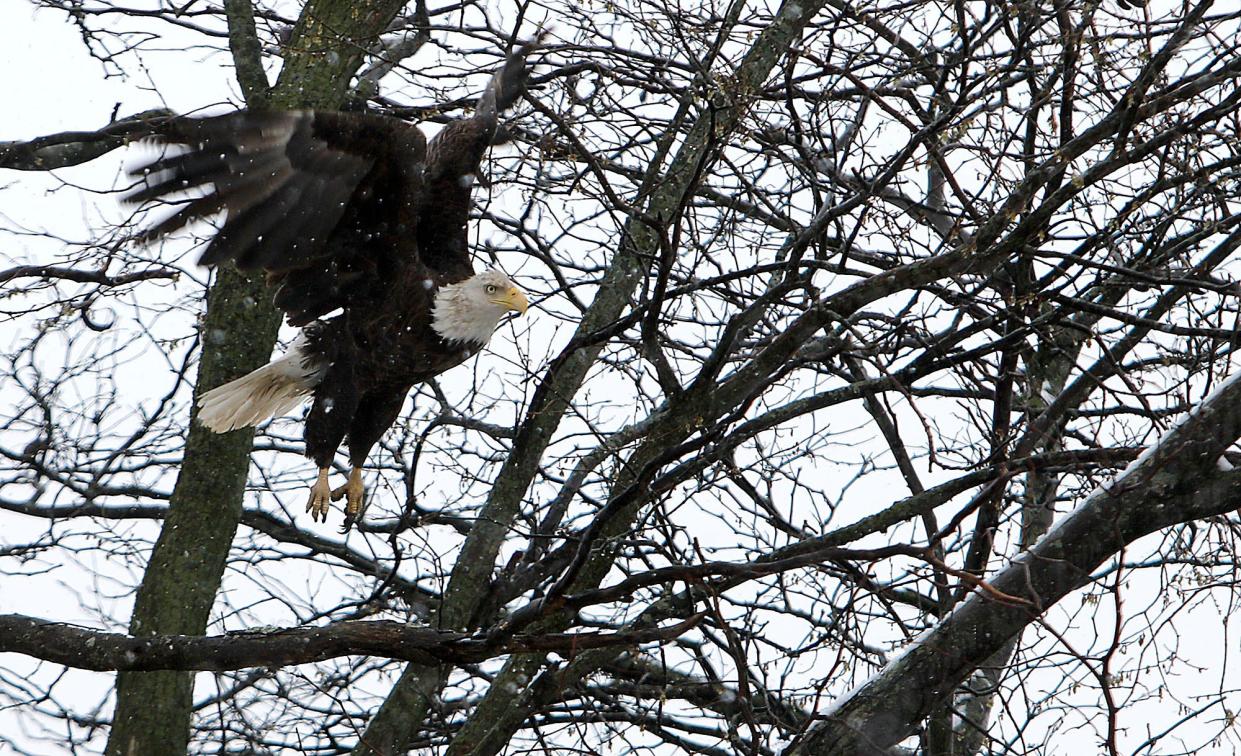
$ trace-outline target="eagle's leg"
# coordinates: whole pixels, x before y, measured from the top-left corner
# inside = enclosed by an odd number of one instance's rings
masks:
[[[328,482],[329,471],[328,467],[320,467],[316,481],[311,488],[306,510],[310,513],[313,521],[326,521],[332,491]]]
[[[402,386],[395,389],[374,389],[363,394],[359,401],[349,429],[348,440],[352,471],[347,484],[333,492],[333,500],[347,496],[346,506],[345,531],[360,518],[364,510],[365,490],[362,481],[361,471],[373,446],[397,418],[410,387]]]
[[[324,378],[315,391],[314,400],[304,426],[304,437],[307,456],[313,460],[318,468],[318,477],[311,489],[307,510],[315,521],[326,521],[332,498],[332,491],[328,482],[328,473],[337,449],[346,435],[358,406],[358,394],[355,381],[351,348],[341,348],[326,371]]]
[[[346,484],[336,489],[331,492],[331,498],[334,502],[346,497],[345,518],[342,528],[342,532],[346,532],[360,517],[364,509],[365,489],[362,478],[362,470],[360,466],[354,465],[351,470]]]

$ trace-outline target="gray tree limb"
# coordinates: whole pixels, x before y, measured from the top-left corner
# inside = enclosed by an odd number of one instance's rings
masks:
[[[893,746],[912,734],[932,707],[951,694],[968,675],[1056,602],[1089,582],[1091,572],[1130,542],[1163,528],[1186,521],[1225,514],[1241,507],[1241,471],[1218,469],[1217,460],[1241,434],[1241,379],[1227,382],[1112,483],[1095,490],[1080,507],[1051,529],[1039,542],[988,581],[998,591],[1029,600],[1039,611],[1002,604],[976,593],[877,676],[833,704],[826,717],[786,752],[791,756],[869,754]]]
[[[198,670],[219,671],[300,664],[353,655],[381,656],[427,664],[449,662],[458,664],[475,663],[506,654],[533,651],[571,653],[581,650],[670,641],[696,626],[704,615],[697,615],[665,628],[649,628],[613,633],[587,632],[512,636],[499,644],[457,632],[441,631],[394,621],[343,621],[321,627],[264,629],[207,637],[183,635],[130,636],[13,614],[0,616],[0,652],[18,653],[75,668],[103,671]]]
[[[121,119],[95,131],[67,131],[35,138],[27,141],[14,141],[0,142],[0,168],[28,171],[44,171],[77,165],[87,162],[151,133],[154,127],[175,115],[166,109],[153,109]]]

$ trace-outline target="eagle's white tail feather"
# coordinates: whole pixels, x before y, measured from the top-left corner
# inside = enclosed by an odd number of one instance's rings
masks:
[[[247,375],[213,389],[200,397],[198,419],[205,426],[218,433],[256,425],[271,417],[289,412],[310,395],[322,378],[322,366],[309,361],[303,349],[306,343],[304,337],[299,336],[284,355]]]

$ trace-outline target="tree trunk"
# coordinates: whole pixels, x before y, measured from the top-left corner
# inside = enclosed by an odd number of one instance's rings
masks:
[[[253,434],[251,428],[218,435],[193,422],[197,411],[191,410],[183,465],[171,498],[169,512],[137,593],[129,631],[135,635],[173,634],[203,635],[241,514]],[[402,8],[401,0],[311,0],[304,8],[286,51],[281,77],[271,94],[263,90],[251,7],[239,0],[229,0],[230,43],[248,102],[253,106],[335,108],[343,102],[362,53]],[[246,276],[231,268],[220,268],[208,295],[207,312],[200,330],[203,349],[195,396],[257,368],[269,359],[281,319],[260,276]],[[192,705],[193,672],[137,672],[118,674],[116,710],[106,752],[110,756],[186,753]]]

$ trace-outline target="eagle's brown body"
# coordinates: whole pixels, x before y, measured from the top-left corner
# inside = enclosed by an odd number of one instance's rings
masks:
[[[411,387],[463,362],[482,347],[490,330],[473,328],[454,338],[436,318],[437,304],[448,290],[466,284],[475,276],[468,249],[467,224],[474,173],[496,132],[498,113],[519,97],[525,83],[524,60],[533,43],[520,48],[493,79],[474,116],[447,124],[429,145],[419,129],[402,121],[377,115],[315,111],[243,112],[208,119],[184,119],[167,124],[156,139],[187,149],[139,169],[145,181],[128,199],[142,202],[202,187],[211,188],[145,234],[153,240],[199,218],[225,212],[225,222],[202,254],[202,265],[234,262],[241,270],[263,270],[275,289],[274,301],[292,324],[305,330],[286,356],[203,397],[199,418],[218,431],[255,423],[308,393],[314,398],[305,426],[306,451],[321,470],[310,507],[320,516],[326,508],[320,488],[336,450],[347,434],[355,475],[379,437],[393,423]],[[499,273],[509,291],[493,294],[498,285],[486,285],[487,302],[524,311],[526,299]],[[360,473],[349,492],[351,511],[360,506]]]

